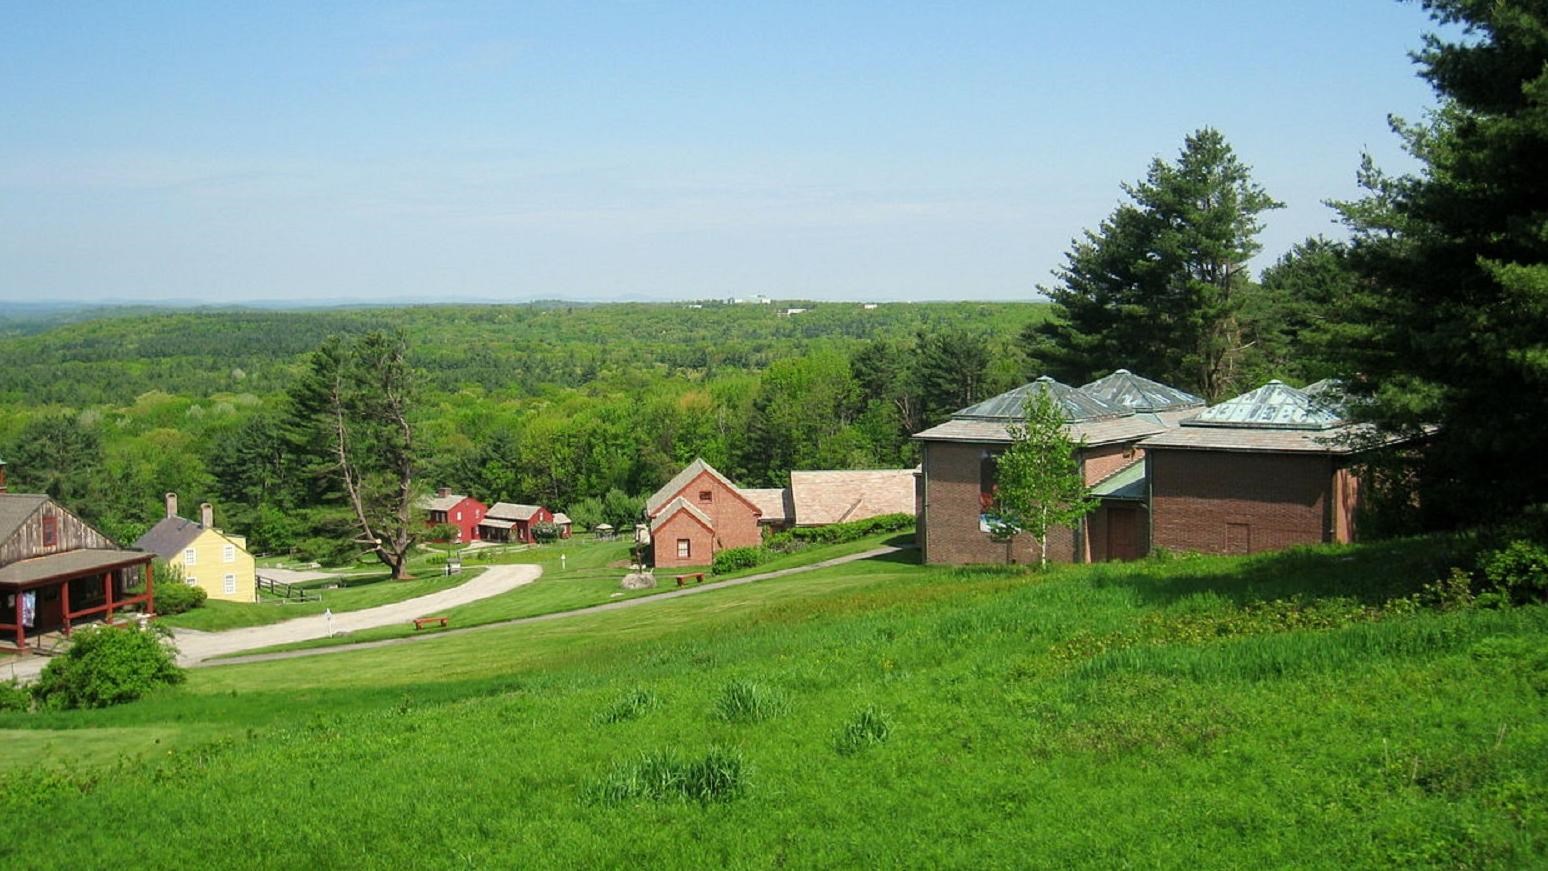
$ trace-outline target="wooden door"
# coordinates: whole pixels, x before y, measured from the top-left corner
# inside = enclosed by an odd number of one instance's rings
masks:
[[[1143,556],[1140,539],[1140,513],[1138,509],[1126,507],[1107,507],[1106,512],[1107,539],[1106,556],[1108,560],[1133,560]]]

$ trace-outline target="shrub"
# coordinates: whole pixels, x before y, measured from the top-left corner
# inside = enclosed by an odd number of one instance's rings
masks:
[[[32,705],[32,696],[29,690],[14,680],[0,684],[0,712],[29,711]]]
[[[869,705],[856,714],[854,718],[841,730],[835,741],[835,750],[842,755],[852,755],[870,747],[884,743],[890,735],[890,725],[884,713]]]
[[[619,699],[597,716],[599,723],[610,724],[637,719],[660,705],[659,699],[654,693],[643,689],[634,689]]]
[[[752,568],[770,559],[773,555],[765,548],[754,546],[723,549],[714,554],[712,568],[713,574],[723,574]]]
[[[885,532],[903,531],[914,528],[916,518],[913,514],[898,513],[879,516],[851,522],[812,527],[799,527],[789,530],[788,534],[795,540],[821,544],[833,544],[846,542]]]
[[[755,723],[770,719],[782,713],[785,709],[784,699],[777,691],[752,681],[734,680],[725,686],[716,702],[714,712],[717,717],[730,723]]]
[[[639,799],[662,800],[693,800],[705,803],[730,801],[746,791],[748,768],[739,753],[712,746],[701,759],[683,760],[670,750],[646,753],[630,764],[617,766],[589,792],[591,801],[613,803]]]
[[[64,655],[50,661],[32,691],[39,704],[59,708],[98,708],[135,700],[159,686],[175,684],[184,680],[184,671],[175,664],[173,648],[160,631],[96,626],[83,628],[74,633],[71,646]]]
[[[563,529],[557,524],[547,521],[543,521],[537,523],[532,526],[532,535],[536,541],[546,543],[555,541],[559,539]]]
[[[1548,599],[1548,548],[1531,540],[1517,538],[1502,548],[1484,554],[1480,561],[1484,576],[1492,583],[1497,591],[1518,603]]]
[[[204,605],[209,595],[203,588],[176,581],[154,585],[156,612],[163,615],[172,615],[186,612]]]

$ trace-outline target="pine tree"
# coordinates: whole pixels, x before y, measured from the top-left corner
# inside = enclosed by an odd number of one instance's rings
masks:
[[[1176,164],[1155,159],[1144,181],[1122,187],[1132,202],[1122,203],[1096,232],[1086,231],[1066,256],[1066,266],[1056,271],[1059,286],[1039,289],[1056,303],[1056,320],[1030,326],[1024,335],[1034,367],[1075,384],[1123,366],[1217,399],[1235,387],[1235,369],[1243,344],[1239,315],[1249,278],[1247,263],[1259,250],[1260,213],[1282,206],[1252,181],[1250,172],[1218,131],[1206,128],[1187,137]]]
[[[1470,523],[1508,514],[1544,500],[1548,477],[1539,446],[1548,425],[1548,128],[1548,11],[1542,4],[1493,0],[1428,0],[1424,4],[1438,24],[1461,26],[1462,36],[1452,41],[1430,34],[1416,60],[1443,102],[1421,125],[1392,121],[1405,146],[1424,165],[1416,175],[1384,176],[1367,158],[1360,174],[1368,196],[1339,206],[1354,233],[1352,260],[1366,284],[1351,317],[1342,362],[1354,394],[1367,400],[1362,412],[1391,432],[1413,432],[1422,424],[1440,425],[1428,457],[1428,491],[1422,501],[1435,522]]]
[[[1007,428],[1011,437],[1011,446],[997,458],[996,485],[992,510],[991,531],[998,536],[1007,538],[1021,531],[1030,534],[1037,543],[1040,568],[1047,565],[1047,537],[1053,528],[1072,526],[1097,506],[1097,501],[1091,497],[1084,483],[1074,450],[1065,433],[1063,414],[1046,391],[1036,391],[1026,401],[1024,420],[1012,423]]]

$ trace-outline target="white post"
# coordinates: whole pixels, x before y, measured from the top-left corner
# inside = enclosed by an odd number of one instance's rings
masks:
[[[326,608],[324,614],[327,631],[327,637],[331,638],[334,634],[333,625],[333,616],[331,612],[331,608]]]
[[[567,556],[566,554],[561,554],[561,568],[562,572],[566,568]]]

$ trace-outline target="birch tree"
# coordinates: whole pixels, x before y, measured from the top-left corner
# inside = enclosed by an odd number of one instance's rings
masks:
[[[1030,534],[1036,543],[1040,568],[1046,568],[1048,535],[1054,528],[1073,526],[1098,505],[1084,484],[1074,449],[1064,431],[1063,414],[1046,391],[1037,391],[1026,400],[1023,420],[1008,425],[1012,445],[998,457],[990,526],[995,535],[1008,538],[1019,532]]]

